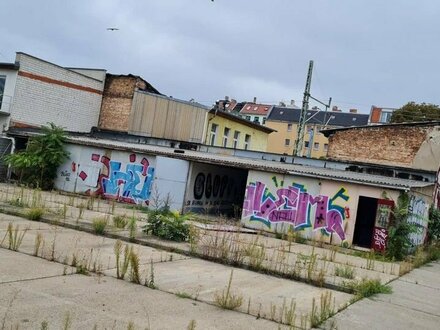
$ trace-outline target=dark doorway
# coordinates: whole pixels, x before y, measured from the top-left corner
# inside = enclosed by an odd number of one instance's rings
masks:
[[[361,247],[370,248],[372,241],[373,231],[375,223],[378,199],[360,196],[358,206],[354,233],[353,240],[353,244]]]

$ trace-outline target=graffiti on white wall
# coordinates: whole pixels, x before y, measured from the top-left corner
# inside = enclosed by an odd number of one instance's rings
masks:
[[[331,197],[323,195],[314,196],[308,193],[304,186],[293,184],[283,188],[284,182],[278,183],[275,176],[273,179],[276,184],[276,191],[271,192],[264,182],[251,182],[246,188],[246,194],[243,206],[243,216],[248,218],[252,221],[258,221],[270,228],[272,224],[283,222],[290,224],[297,230],[304,228],[311,227],[315,230],[321,230],[326,234],[336,233],[341,240],[345,240],[344,221],[348,211],[343,207],[335,203],[340,200],[347,201],[349,198],[345,189],[341,188],[335,195]]]
[[[429,206],[425,199],[421,197],[417,197],[413,195],[410,198],[409,213],[408,222],[413,224],[417,227],[417,231],[409,235],[412,242],[415,247],[416,246],[423,244],[425,240],[427,234]]]
[[[103,164],[102,168],[95,166],[83,166],[84,169],[77,175],[84,183],[88,180],[95,181],[98,189],[86,191],[93,195],[102,195],[107,198],[115,199],[122,202],[138,204],[148,204],[151,191],[152,182],[154,177],[154,168],[150,165],[148,160],[144,157],[139,160],[136,154],[129,154],[129,162],[124,165],[122,162],[113,160],[106,156],[93,153],[91,156],[91,162]],[[99,172],[97,176],[96,168]]]

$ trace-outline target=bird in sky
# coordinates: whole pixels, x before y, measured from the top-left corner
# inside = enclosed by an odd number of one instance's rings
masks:
[[[114,27],[110,27],[106,29],[109,31],[116,31],[120,29],[115,27]]]

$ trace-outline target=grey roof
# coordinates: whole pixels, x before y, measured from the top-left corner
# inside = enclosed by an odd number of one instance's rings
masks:
[[[408,190],[412,188],[419,188],[433,185],[433,183],[375,175],[332,169],[300,165],[275,162],[215,154],[195,151],[181,150],[176,151],[172,148],[123,142],[119,141],[79,136],[69,136],[67,139],[70,143],[75,144],[100,147],[110,149],[114,149],[162,156],[218,165],[254,170],[268,171],[269,172],[302,176],[318,178],[335,181],[357,183],[363,185],[375,186],[398,190]]]
[[[307,118],[312,118],[306,123],[333,126],[346,127],[364,125],[368,124],[369,114],[362,114],[345,112],[327,111],[307,110]],[[299,122],[301,109],[282,107],[273,107],[267,120],[272,121],[292,122],[295,123]]]

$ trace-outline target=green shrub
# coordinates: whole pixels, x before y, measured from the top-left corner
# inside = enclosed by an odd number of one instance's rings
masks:
[[[94,230],[96,234],[101,235],[103,235],[105,232],[106,227],[108,223],[107,219],[101,218],[96,218],[95,220],[94,218],[92,225]]]
[[[429,242],[438,241],[440,240],[440,210],[435,208],[431,206],[429,214],[428,231],[428,240]]]
[[[155,236],[165,239],[175,241],[186,241],[189,236],[189,225],[185,221],[187,220],[187,216],[180,215],[166,210],[157,210],[149,213],[148,224],[143,227],[143,231],[148,234],[149,233]]]
[[[408,222],[409,212],[409,195],[406,193],[401,193],[398,198],[396,206],[393,211],[393,221],[389,229],[386,253],[387,257],[400,261],[404,259],[413,249],[414,247],[410,239],[410,235],[418,230],[416,225]]]
[[[26,216],[27,219],[36,221],[40,220],[43,214],[44,214],[44,210],[42,208],[34,207],[36,208],[31,208],[31,209],[27,211]]]

